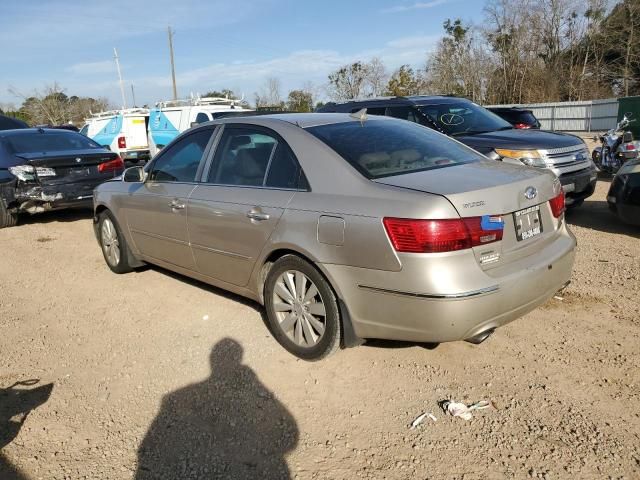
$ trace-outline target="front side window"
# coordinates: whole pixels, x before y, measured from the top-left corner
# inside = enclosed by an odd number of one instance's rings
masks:
[[[472,150],[429,129],[408,121],[378,120],[372,118],[362,123],[358,121],[321,125],[305,129],[329,146],[366,177],[372,179],[445,167],[482,160],[483,156]]]
[[[250,127],[232,127],[225,129],[217,148],[212,167],[208,179],[209,183],[228,185],[251,186],[263,186],[267,168],[278,143],[277,139],[261,130]]]
[[[205,128],[193,133],[179,140],[175,143],[165,148],[151,168],[149,178],[154,181],[171,182],[194,182],[198,167],[213,131],[213,129]]]
[[[451,103],[420,105],[417,108],[426,116],[440,129],[445,133],[452,136],[461,135],[470,135],[509,129],[513,128],[510,124],[497,115],[482,107],[470,102],[462,102],[458,103]]]

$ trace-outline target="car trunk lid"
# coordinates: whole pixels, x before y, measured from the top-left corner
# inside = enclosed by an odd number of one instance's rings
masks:
[[[26,163],[35,167],[38,180],[41,184],[46,185],[81,182],[97,182],[104,181],[120,173],[120,170],[107,169],[106,171],[100,171],[99,165],[118,159],[117,153],[89,149],[83,150],[25,153],[15,154],[20,158],[26,161]]]
[[[505,164],[499,164],[489,160],[376,179],[375,182],[422,192],[441,195],[448,199],[462,218],[481,217],[494,225],[501,216],[504,227],[502,240],[473,248],[477,261],[486,269],[502,264],[511,260],[537,251],[541,245],[552,238],[559,226],[559,222],[552,214],[548,201],[556,195],[552,173],[531,168]],[[540,227],[540,233],[534,230],[536,226]]]

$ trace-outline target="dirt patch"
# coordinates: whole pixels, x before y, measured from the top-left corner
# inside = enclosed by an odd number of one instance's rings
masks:
[[[573,280],[562,301],[555,300],[500,330],[479,347],[462,342],[429,347],[379,341],[342,352],[319,363],[308,363],[291,357],[271,337],[255,304],[153,267],[127,275],[113,275],[105,265],[93,233],[90,215],[52,213],[0,232],[3,253],[0,274],[0,385],[6,398],[20,390],[22,411],[0,417],[0,432],[6,432],[0,455],[0,478],[43,479],[215,478],[386,479],[426,478],[469,479],[504,478],[640,478],[640,313],[640,244],[636,231],[623,226],[604,207],[607,182],[601,182],[593,198],[567,217],[579,244]],[[497,410],[476,412],[470,421],[444,416],[437,405],[444,398],[462,401],[494,400]],[[409,424],[426,410],[438,418],[410,431]],[[24,392],[52,383],[49,398]],[[9,386],[28,379],[39,379],[36,385]],[[55,243],[39,241],[40,237],[56,239]]]

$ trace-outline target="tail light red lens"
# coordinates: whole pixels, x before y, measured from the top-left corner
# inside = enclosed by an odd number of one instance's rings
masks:
[[[124,169],[124,163],[122,159],[118,156],[113,160],[99,164],[98,167],[98,171],[101,173],[118,171]]]
[[[530,129],[531,127],[530,125],[523,123],[517,123],[513,126],[517,129]]]
[[[631,151],[636,150],[636,148],[634,144],[632,143],[627,143],[625,148],[626,148],[627,151]]]
[[[565,210],[565,195],[562,190],[557,196],[553,198],[549,201],[553,216],[556,218],[559,218]]]
[[[391,218],[383,218],[383,223],[395,250],[399,252],[414,253],[432,253],[456,251],[501,240],[503,233],[502,227],[488,230],[483,229],[483,217],[476,217],[461,219],[442,219],[434,220]],[[501,217],[499,222],[493,223],[502,225]]]
[[[120,136],[119,138],[118,136],[118,148],[123,149],[125,149],[127,145],[126,143],[126,139],[124,136]]]

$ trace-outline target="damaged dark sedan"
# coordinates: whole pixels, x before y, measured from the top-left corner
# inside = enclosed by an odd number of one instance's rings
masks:
[[[118,155],[79,133],[57,129],[27,128],[0,131],[0,228],[15,226],[20,213],[37,213],[50,210],[77,207],[91,207],[94,188],[105,181],[121,174],[124,168],[124,163]]]

